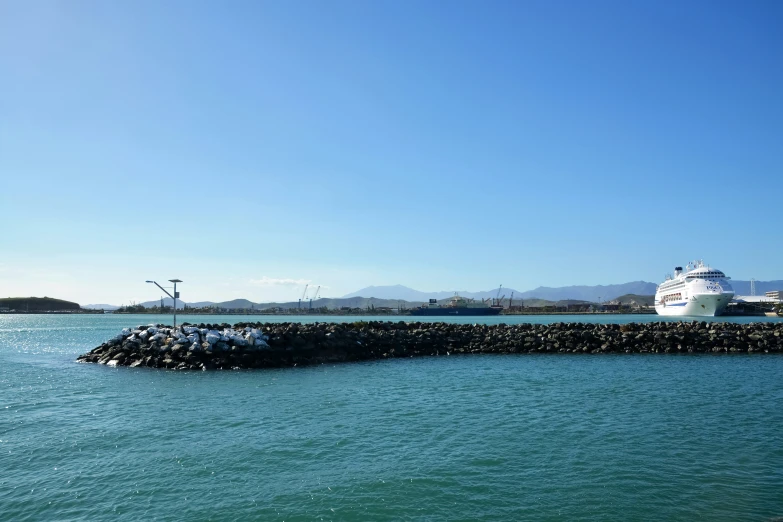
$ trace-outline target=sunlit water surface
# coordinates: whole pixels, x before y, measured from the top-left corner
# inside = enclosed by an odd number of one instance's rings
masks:
[[[422,520],[767,520],[783,515],[783,356],[535,355],[439,357],[262,371],[177,372],[75,364],[74,359],[126,326],[170,320],[151,316],[0,315],[0,519],[5,520]],[[461,322],[640,321],[659,317],[620,316],[538,317],[467,318]],[[249,318],[237,316],[185,317],[180,320],[231,323]]]

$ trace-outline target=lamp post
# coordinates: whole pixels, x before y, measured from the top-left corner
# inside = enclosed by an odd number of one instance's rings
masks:
[[[160,285],[155,281],[151,280],[147,280],[146,283],[150,283],[154,284],[160,288],[166,294],[173,299],[173,325],[176,329],[176,302],[179,297],[179,292],[177,292],[176,287],[177,283],[181,283],[182,281],[178,279],[172,279],[168,281],[174,283],[174,295],[170,294],[165,288]]]

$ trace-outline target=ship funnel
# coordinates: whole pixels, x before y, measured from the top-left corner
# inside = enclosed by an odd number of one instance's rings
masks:
[[[674,272],[674,277],[677,277],[682,274],[683,268],[681,267],[675,267]]]

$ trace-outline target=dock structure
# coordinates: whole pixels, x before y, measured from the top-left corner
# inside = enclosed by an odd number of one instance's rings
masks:
[[[766,295],[757,295],[743,296],[735,295],[731,302],[730,302],[724,315],[763,315],[767,312],[771,312],[775,307],[783,304],[783,300],[781,300],[781,291],[767,292]]]
[[[772,299],[777,301],[778,305],[779,304],[783,303],[783,290],[777,290],[773,291],[769,291],[765,293],[765,296]]]

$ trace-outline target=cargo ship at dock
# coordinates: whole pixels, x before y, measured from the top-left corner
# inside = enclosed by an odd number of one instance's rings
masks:
[[[410,313],[415,316],[485,316],[498,315],[504,308],[496,303],[491,306],[471,307],[466,299],[459,296],[454,296],[447,305],[439,305],[436,299],[430,299],[428,304],[412,309]]]

